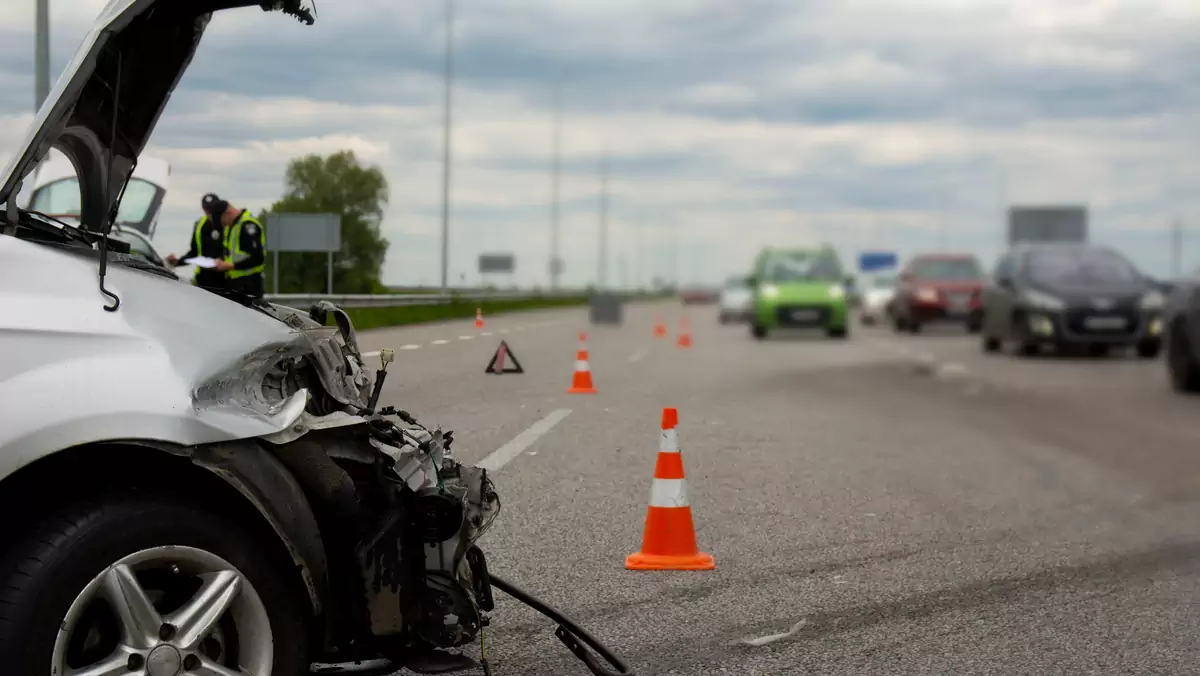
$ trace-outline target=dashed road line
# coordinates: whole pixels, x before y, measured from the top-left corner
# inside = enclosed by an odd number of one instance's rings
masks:
[[[636,352],[630,356],[629,360],[632,364],[640,361],[645,358],[649,354],[649,350],[645,349],[641,349]]]
[[[405,344],[398,349],[405,350],[414,350],[419,349],[423,346],[420,344]]]
[[[571,413],[571,409],[556,409],[544,418],[536,422],[516,437],[491,453],[475,466],[491,471],[497,471],[513,460]]]
[[[469,340],[473,339],[474,336],[466,335],[460,335],[457,340]]]
[[[435,340],[430,344],[437,345],[444,345],[449,343],[451,341],[444,339],[437,339],[439,340]]]

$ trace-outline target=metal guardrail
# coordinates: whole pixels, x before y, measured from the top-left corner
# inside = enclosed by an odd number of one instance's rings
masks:
[[[579,297],[585,297],[589,295],[586,290],[554,292],[524,292],[502,291],[482,292],[478,291],[452,292],[447,294],[437,293],[409,294],[267,294],[263,297],[269,302],[299,309],[306,310],[318,301],[329,301],[343,308],[427,306],[448,304],[455,301],[507,301]]]

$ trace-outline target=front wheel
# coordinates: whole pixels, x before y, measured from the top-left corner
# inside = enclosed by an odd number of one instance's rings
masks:
[[[117,498],[102,503],[67,507],[29,530],[29,535],[7,545],[0,567],[0,661],[6,673],[36,676],[55,674],[248,674],[256,676],[298,676],[309,672],[307,605],[302,599],[291,562],[265,551],[260,538],[237,523],[205,510],[164,500]]]
[[[751,333],[754,338],[760,340],[765,339],[767,335],[767,329],[762,326],[757,324],[753,324],[751,328]]]
[[[1192,394],[1200,393],[1200,362],[1192,349],[1191,342],[1181,322],[1172,327],[1168,334],[1166,359],[1170,381],[1173,388],[1180,392]]]
[[[826,332],[828,337],[835,339],[847,339],[849,335],[848,327],[834,327],[828,328]]]
[[[1156,340],[1147,340],[1139,343],[1136,348],[1136,352],[1139,357],[1145,359],[1153,359],[1157,358],[1161,350],[1161,342]]]

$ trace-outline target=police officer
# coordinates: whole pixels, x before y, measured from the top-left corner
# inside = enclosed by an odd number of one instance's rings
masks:
[[[224,200],[216,199],[207,209],[210,218],[224,226],[224,258],[217,263],[216,269],[225,273],[227,286],[230,290],[260,299],[265,293],[264,269],[265,265],[265,232],[262,225],[246,210],[236,208]]]
[[[181,266],[185,260],[199,256],[207,257],[217,261],[225,256],[224,228],[218,221],[209,216],[210,207],[220,200],[217,195],[210,193],[203,196],[201,205],[204,215],[195,223],[188,252],[181,259],[172,254],[167,256],[167,263],[174,266]],[[225,273],[215,268],[202,268],[197,266],[193,282],[197,286],[210,289],[222,289],[227,287],[227,277]]]

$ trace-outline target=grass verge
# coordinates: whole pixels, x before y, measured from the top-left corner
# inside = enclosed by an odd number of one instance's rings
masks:
[[[346,311],[358,330],[417,324],[435,321],[475,317],[476,307],[482,308],[484,316],[527,310],[587,305],[587,296],[570,297],[538,298],[504,301],[486,301],[479,303],[467,300],[440,305],[422,306],[360,308],[347,308]]]

